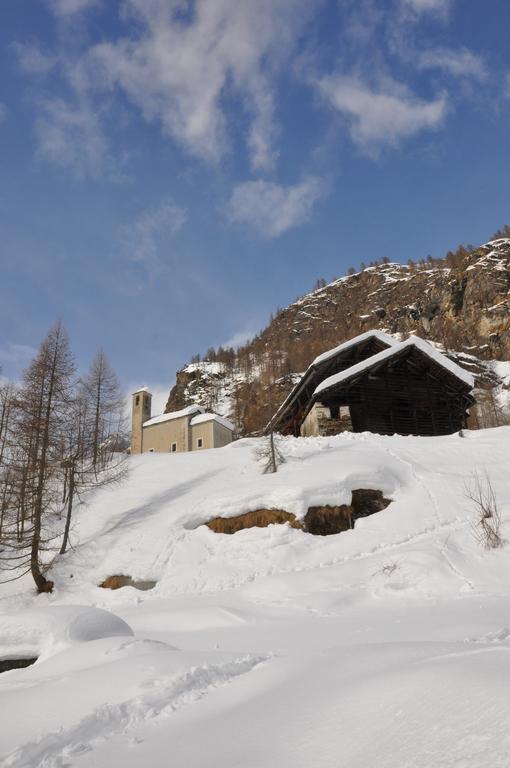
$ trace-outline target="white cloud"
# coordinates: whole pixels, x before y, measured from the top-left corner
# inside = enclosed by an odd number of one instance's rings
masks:
[[[432,49],[419,53],[416,59],[416,64],[419,69],[440,69],[455,77],[472,77],[481,80],[486,79],[488,73],[484,62],[482,58],[467,49],[454,50],[443,48]]]
[[[50,4],[54,13],[58,16],[63,17],[69,17],[87,10],[93,7],[97,7],[103,0],[50,0]]]
[[[91,104],[85,99],[77,100],[76,105],[58,98],[41,102],[41,112],[36,121],[36,132],[39,144],[37,155],[58,165],[70,169],[80,178],[99,178],[105,175],[116,176],[110,159],[108,143],[101,129],[99,118]]]
[[[383,145],[396,146],[401,140],[423,131],[438,128],[443,121],[447,110],[447,95],[442,94],[432,101],[425,101],[416,97],[403,86],[391,80],[387,80],[378,87],[371,87],[356,77],[337,74],[324,77],[318,81],[317,85],[322,95],[330,106],[347,117],[352,140],[369,153]]]
[[[275,183],[262,180],[244,182],[236,186],[226,207],[227,218],[231,223],[245,225],[262,237],[271,238],[277,237],[287,231],[303,224],[310,218],[315,204],[325,194],[325,183],[317,177],[310,177],[293,186],[282,186]]]
[[[268,171],[273,166],[276,152],[274,142],[276,134],[274,76],[291,51],[317,0],[235,0],[197,0],[195,4],[170,0],[127,0],[125,7],[135,17],[134,34],[114,42],[105,42],[92,49],[89,56],[90,72],[99,88],[105,83],[122,89],[149,121],[158,121],[166,132],[194,155],[213,161],[220,159],[228,148],[227,128],[228,100],[233,97],[240,98],[249,119],[246,140],[253,169]]]

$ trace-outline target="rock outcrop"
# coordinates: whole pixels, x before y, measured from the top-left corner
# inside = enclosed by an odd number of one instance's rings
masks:
[[[461,364],[477,373],[481,390],[502,385],[501,375],[490,361],[510,361],[510,239],[500,238],[474,250],[444,259],[415,264],[384,263],[336,280],[299,299],[278,314],[259,335],[225,362],[209,361],[189,365],[177,374],[177,382],[170,394],[166,410],[175,410],[191,404],[200,404],[229,416],[237,422],[242,434],[251,434],[261,430],[274,410],[292,388],[298,373],[303,371],[316,355],[366,330],[377,328],[405,338],[413,333],[438,344]]]

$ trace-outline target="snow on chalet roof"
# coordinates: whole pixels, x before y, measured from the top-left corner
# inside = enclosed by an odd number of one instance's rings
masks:
[[[196,414],[204,413],[205,409],[201,406],[193,405],[177,411],[162,414],[154,417],[147,421],[143,425],[144,428],[150,426],[175,419]]]
[[[379,330],[369,330],[341,344],[336,347],[321,354],[314,359],[310,366],[312,367],[334,357],[341,352],[359,344],[360,343],[371,338],[375,338],[389,346],[394,346],[399,343],[391,336]]]
[[[467,371],[459,366],[441,353],[431,345],[419,337],[413,336],[403,342],[395,344],[389,348],[366,359],[337,374],[332,375],[319,384],[313,393],[316,395],[372,367],[376,364],[392,357],[408,347],[414,346],[445,369],[472,388],[474,385],[474,377]]]
[[[191,419],[191,425],[193,426],[197,424],[204,423],[210,421],[215,421],[226,428],[233,432],[235,431],[235,425],[227,419],[217,414],[211,413],[202,413],[202,414],[195,416]]]
[[[295,385],[287,397],[279,407],[269,423],[273,422],[284,412],[295,396],[307,382],[312,374],[316,366],[334,357],[340,353],[372,338],[376,338],[380,341],[388,346],[393,346],[399,343],[394,338],[383,332],[375,329],[365,332],[339,345],[332,349],[326,351],[315,358]]]

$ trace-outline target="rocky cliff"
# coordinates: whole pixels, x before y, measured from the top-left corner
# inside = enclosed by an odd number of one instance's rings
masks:
[[[316,355],[363,331],[378,328],[404,338],[411,334],[417,334],[439,345],[458,362],[476,372],[482,401],[496,394],[495,405],[501,412],[506,409],[510,369],[500,362],[510,360],[510,238],[500,238],[471,251],[462,250],[443,259],[415,264],[382,263],[336,280],[302,297],[277,314],[260,334],[237,352],[218,350],[217,359],[190,364],[177,374],[177,382],[170,394],[166,410],[171,411],[193,403],[202,404],[234,419],[243,434],[260,430],[302,372]]]

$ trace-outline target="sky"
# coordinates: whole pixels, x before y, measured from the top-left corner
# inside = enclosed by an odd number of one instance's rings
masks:
[[[510,219],[507,169],[510,119],[510,5],[504,0],[215,0],[4,0],[0,5],[0,361],[3,375],[17,378],[56,318],[64,320],[80,368],[85,368],[99,346],[105,350],[126,389],[148,384],[164,400],[178,368],[211,346],[241,344],[267,324],[270,313],[312,289],[316,279],[340,276],[350,267],[386,256],[395,262],[440,255],[462,243],[481,244]]]

